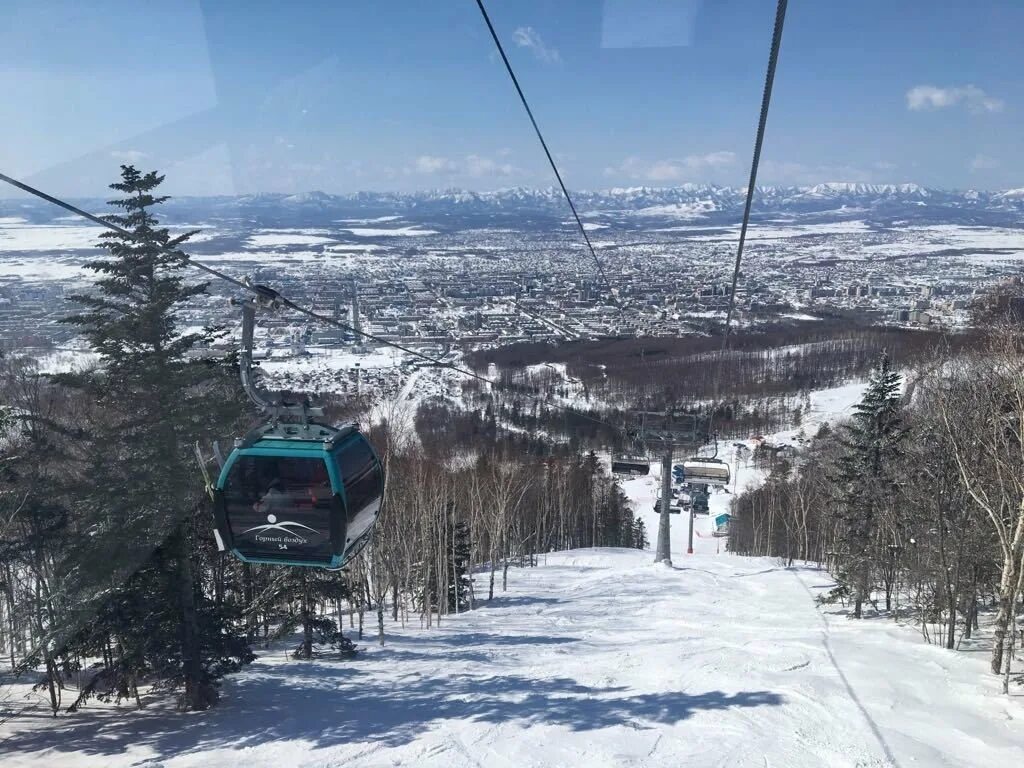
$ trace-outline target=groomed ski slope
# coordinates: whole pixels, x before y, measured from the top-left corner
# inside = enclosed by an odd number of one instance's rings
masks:
[[[3,766],[124,766],[285,768],[289,766],[476,766],[520,768],[546,766],[808,766],[1024,766],[1024,697],[1004,698],[985,671],[984,654],[956,654],[923,644],[913,630],[882,621],[855,622],[817,609],[812,597],[830,583],[814,568],[786,569],[773,561],[714,554],[715,540],[698,537],[698,555],[675,555],[675,567],[654,566],[650,551],[584,550],[548,555],[537,568],[513,570],[509,592],[477,610],[445,621],[441,629],[392,632],[384,649],[368,644],[355,662],[287,662],[281,651],[266,654],[227,684],[223,704],[208,714],[180,716],[155,706],[140,713],[97,706],[55,721],[38,709],[30,720],[8,725],[0,750]],[[653,487],[654,479],[631,482],[634,492]]]
[[[836,607],[821,611],[812,597],[832,585],[826,574],[811,567],[785,568],[774,560],[717,553],[708,518],[697,518],[696,555],[685,555],[686,516],[673,516],[673,567],[654,566],[651,551],[583,550],[546,555],[537,567],[511,569],[509,591],[472,612],[445,619],[440,629],[396,629],[389,620],[387,646],[379,649],[368,636],[356,661],[289,662],[278,648],[227,682],[221,706],[207,714],[177,715],[158,705],[139,712],[93,704],[78,714],[51,719],[42,707],[0,727],[0,763],[6,768],[76,766],[322,768],[395,766],[517,768],[549,766],[777,767],[968,766],[1024,766],[1024,695],[1001,696],[997,679],[987,673],[985,651],[955,653],[924,644],[916,630],[885,620],[851,621]],[[658,481],[654,475],[623,483],[655,538],[658,520],[652,509]],[[727,493],[712,495],[712,515],[728,503]]]

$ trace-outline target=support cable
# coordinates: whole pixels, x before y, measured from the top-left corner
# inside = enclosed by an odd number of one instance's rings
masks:
[[[741,269],[742,258],[749,221],[769,109],[773,85],[780,48],[788,0],[778,0],[768,65],[763,93],[753,156],[739,240],[731,283],[730,297],[723,339],[722,352],[726,351],[730,335],[731,324],[735,308],[735,301],[738,279]]]
[[[605,286],[609,300],[613,303],[621,314],[623,307],[611,292],[612,288],[601,262],[586,231],[570,194],[531,109],[484,5],[483,0],[475,0],[497,49],[524,108],[567,202],[583,239],[591,255],[601,279]]]
[[[730,340],[731,325],[735,311],[738,280],[741,269],[743,253],[755,189],[774,80],[781,43],[788,0],[778,0],[771,45],[763,92],[753,155],[739,239],[732,276],[728,308],[722,342],[718,357],[713,385],[712,411],[709,421],[708,433],[709,437],[713,434],[714,411],[718,406],[718,399],[724,359]],[[717,456],[717,437],[715,444]]]

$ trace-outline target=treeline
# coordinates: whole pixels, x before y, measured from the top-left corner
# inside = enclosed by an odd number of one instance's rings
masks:
[[[1003,675],[1006,691],[1024,593],[1024,338],[1019,330],[1005,330],[974,351],[942,357],[908,371],[906,393],[900,394],[900,377],[883,358],[851,420],[833,429],[824,427],[794,455],[773,458],[765,484],[734,499],[729,546],[734,552],[824,563],[838,583],[826,600],[847,604],[855,618],[871,613],[914,618],[927,639],[953,649],[978,630],[980,612],[990,612],[994,633],[990,669]]]
[[[873,326],[845,317],[737,333],[728,352],[720,356],[721,337],[693,336],[670,339],[630,339],[568,342],[559,344],[524,343],[472,353],[467,359],[482,370],[495,363],[505,386],[559,402],[572,397],[577,409],[586,410],[587,404],[620,412],[625,425],[628,411],[664,411],[668,408],[712,417],[720,438],[729,439],[776,431],[790,423],[810,391],[837,386],[867,374],[883,349],[897,366],[913,366],[945,354],[954,354],[977,345],[978,336],[970,332],[948,335],[933,331]],[[565,375],[541,363],[564,363]],[[549,422],[556,428],[561,414]]]
[[[296,658],[355,652],[350,631],[361,638],[365,615],[373,616],[382,642],[386,620],[432,624],[451,612],[468,609],[506,587],[510,563],[528,564],[552,549],[583,546],[644,546],[646,534],[595,457],[547,449],[493,428],[446,436],[435,409],[415,422],[398,413],[399,404],[370,434],[387,466],[386,502],[372,544],[343,572],[243,564],[215,549],[209,497],[196,460],[194,445],[226,444],[252,426],[233,360],[207,356],[218,330],[180,331],[178,313],[206,287],[186,281],[186,256],[174,249],[188,238],[172,239],[152,214],[161,177],[124,167],[113,221],[135,235],[102,235],[106,258],[94,262],[95,290],[75,297],[69,321],[100,356],[98,367],[57,376],[41,375],[30,360],[0,357],[0,659],[46,691],[53,712],[77,709],[93,697],[144,704],[146,691],[174,691],[181,709],[205,709],[216,702],[220,679],[251,661],[260,644],[289,638]],[[463,420],[488,424],[485,406]],[[479,593],[473,590],[472,573],[485,574]]]

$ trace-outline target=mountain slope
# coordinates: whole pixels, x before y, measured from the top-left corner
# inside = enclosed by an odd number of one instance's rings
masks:
[[[387,647],[368,646],[355,662],[287,661],[280,650],[268,653],[228,683],[222,705],[208,714],[180,716],[154,705],[140,713],[93,705],[77,715],[52,719],[43,715],[9,724],[0,738],[7,768],[102,765],[177,768],[340,766],[693,766],[1007,766],[1024,764],[1024,703],[996,695],[997,683],[983,674],[983,659],[924,645],[912,630],[884,622],[854,622],[816,607],[812,596],[830,584],[826,575],[812,568],[786,569],[769,560],[715,555],[709,538],[710,554],[677,555],[675,569],[652,565],[650,551],[584,550],[547,555],[536,568],[513,569],[509,592],[474,611],[446,620],[439,629],[390,629]]]

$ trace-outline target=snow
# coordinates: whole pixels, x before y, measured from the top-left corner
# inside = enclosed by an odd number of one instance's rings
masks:
[[[46,251],[95,250],[101,234],[104,230],[98,226],[86,225],[29,224],[13,217],[4,217],[0,222],[0,253],[15,251]],[[212,232],[200,232],[193,236],[189,242],[198,242],[210,239],[216,234]],[[182,225],[168,227],[172,234],[180,234],[189,231],[189,227]]]
[[[332,253],[344,253],[363,254],[378,251],[386,250],[383,246],[372,244],[362,244],[360,245],[335,245],[329,246],[326,250]]]
[[[861,220],[849,220],[833,222],[809,224],[782,225],[767,222],[751,228],[747,234],[747,242],[770,242],[799,237],[834,235],[862,235],[871,231],[867,223]],[[708,242],[733,241],[738,238],[740,230],[738,224],[721,228],[722,232],[706,235],[694,235],[686,238],[693,241]]]
[[[307,346],[309,355],[302,357],[291,356],[289,348],[279,348],[271,351],[271,358],[260,361],[260,368],[270,376],[287,373],[300,374],[322,371],[350,371],[358,364],[362,370],[381,368],[396,368],[406,356],[397,350],[387,347],[374,348],[362,353],[357,353],[343,347],[325,347]]]
[[[859,250],[865,254],[881,254],[892,256],[936,253],[952,249],[1007,249],[1010,253],[994,254],[965,254],[965,259],[984,261],[1012,261],[1024,257],[1024,233],[1015,228],[954,225],[943,224],[919,227],[903,227],[893,230],[899,237],[894,241],[860,246]]]
[[[345,224],[365,224],[380,223],[398,220],[402,218],[400,215],[386,215],[374,218],[354,219],[338,219],[337,222]]]
[[[389,629],[386,647],[367,644],[355,662],[296,662],[274,649],[227,683],[223,704],[205,715],[180,716],[156,704],[139,713],[92,704],[80,714],[53,720],[40,711],[19,720],[4,743],[6,768],[101,765],[188,768],[315,766],[706,766],[1014,766],[1024,761],[1023,702],[998,695],[996,679],[984,674],[984,659],[924,645],[911,629],[886,622],[848,620],[833,609],[818,610],[812,597],[831,584],[824,573],[808,567],[785,568],[771,560],[714,554],[715,539],[698,539],[698,555],[676,557],[675,567],[653,566],[651,552],[615,549],[573,551],[546,555],[537,568],[512,569],[509,591],[474,611],[444,620],[440,629]]]
[[[984,654],[953,652],[925,644],[916,629],[886,620],[850,621],[839,607],[820,608],[813,598],[833,585],[826,573],[811,566],[786,567],[772,559],[733,556],[710,534],[713,515],[727,508],[731,494],[716,491],[709,516],[695,518],[695,555],[685,555],[686,515],[672,516],[673,566],[655,565],[650,550],[586,549],[542,555],[536,568],[511,568],[508,591],[431,629],[387,623],[387,645],[380,649],[369,634],[356,661],[292,662],[279,647],[264,651],[253,665],[226,681],[222,704],[207,714],[177,715],[167,703],[152,702],[141,712],[93,702],[79,714],[50,718],[41,706],[0,726],[5,768],[129,766],[144,768],[280,768],[284,766],[534,766],[713,766],[815,768],[1016,766],[1024,764],[1024,699],[999,695],[999,679],[987,674]],[[862,381],[813,393],[804,429],[846,415],[862,393]],[[651,476],[623,481],[622,486],[655,540],[658,520],[652,509],[659,482],[657,465]],[[760,482],[759,472],[740,466],[739,487]],[[769,436],[775,442],[794,438],[794,430]],[[484,594],[486,577],[476,578],[477,596]]]
[[[62,349],[55,350],[38,358],[38,365],[40,373],[52,374],[84,371],[95,365],[99,359],[99,355],[89,349],[69,347]]]
[[[438,234],[435,230],[421,229],[414,225],[405,227],[391,228],[351,227],[347,227],[341,230],[355,236],[369,237],[388,236],[424,236]]]
[[[272,247],[294,245],[311,245],[326,244],[335,242],[332,238],[298,231],[278,230],[262,230],[258,233],[251,235],[248,239],[248,243],[254,247]]]
[[[62,281],[72,283],[87,283],[93,274],[83,269],[81,264],[58,260],[52,257],[42,258],[18,258],[6,257],[0,260],[0,278],[18,278],[31,281]]]
[[[633,215],[640,217],[673,217],[681,219],[697,219],[704,218],[707,213],[717,210],[717,205],[711,200],[702,200],[689,203],[674,203],[649,206],[632,211]]]
[[[0,252],[11,251],[38,251],[94,249],[98,240],[98,236],[101,231],[99,227],[88,225],[69,226],[45,225],[37,225],[15,222],[0,224]]]

